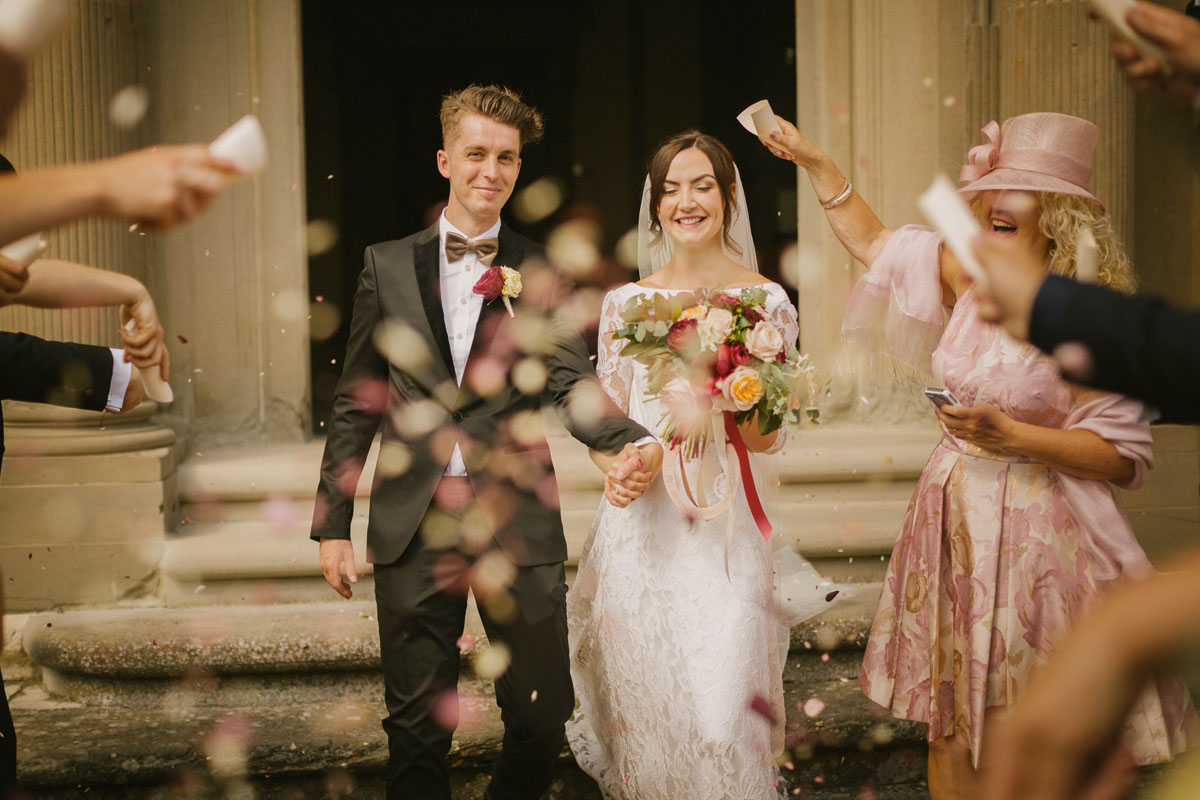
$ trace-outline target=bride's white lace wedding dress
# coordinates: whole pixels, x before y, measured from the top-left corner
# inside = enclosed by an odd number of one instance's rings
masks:
[[[729,576],[725,575],[726,515],[709,522],[688,520],[671,501],[660,477],[643,497],[621,510],[602,500],[568,600],[572,676],[579,706],[567,727],[567,738],[577,761],[610,798],[646,800],[762,800],[781,796],[774,754],[782,745],[782,664],[773,597],[771,544],[759,533],[741,487],[735,500],[736,529],[729,551]],[[663,406],[645,397],[646,367],[619,355],[622,342],[612,342],[611,331],[621,325],[619,313],[626,300],[640,293],[667,292],[628,284],[609,292],[603,304],[597,372],[606,391],[627,414],[653,431],[659,431]],[[782,287],[767,283],[767,312],[789,342],[797,338],[797,312]],[[827,582],[812,588],[809,616],[823,608]]]

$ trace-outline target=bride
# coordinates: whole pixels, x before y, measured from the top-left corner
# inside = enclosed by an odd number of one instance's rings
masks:
[[[783,792],[773,755],[783,747],[782,660],[772,593],[772,545],[759,533],[741,487],[730,511],[738,516],[725,570],[727,517],[705,522],[686,518],[672,502],[662,481],[654,481],[638,502],[612,492],[602,501],[568,601],[572,677],[579,704],[566,732],[578,764],[596,780],[607,797],[644,800],[685,798],[776,799]],[[620,355],[621,345],[611,334],[623,325],[618,314],[627,300],[640,294],[685,292],[704,288],[736,291],[753,286],[767,290],[766,310],[787,341],[797,340],[797,313],[783,288],[758,274],[739,178],[729,151],[717,139],[691,131],[669,139],[652,158],[639,226],[642,281],[617,287],[604,298],[597,368],[604,389],[631,418],[656,431],[664,409],[645,395],[646,366]],[[802,619],[823,610],[829,585],[806,562]],[[768,453],[783,447],[783,432],[760,436],[753,420],[740,431],[749,450]],[[611,487],[623,476],[610,458],[593,452]],[[710,447],[703,459],[716,462]],[[723,494],[720,478],[713,491]]]

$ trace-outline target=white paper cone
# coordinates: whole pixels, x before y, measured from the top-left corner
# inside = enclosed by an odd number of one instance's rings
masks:
[[[46,247],[46,242],[39,231],[12,242],[0,249],[0,254],[18,263],[23,267],[27,267],[43,253]]]
[[[744,109],[736,118],[747,131],[764,139],[770,140],[770,133],[774,131],[782,133],[768,100],[761,100]]]
[[[918,197],[918,207],[942,235],[945,241],[973,281],[981,285],[986,285],[986,275],[970,250],[970,241],[981,232],[979,224],[945,174],[938,174],[928,190]]]
[[[151,399],[160,403],[172,403],[174,398],[172,389],[169,384],[162,380],[158,366],[146,368],[138,367],[146,394]],[[132,332],[135,324],[131,318],[124,327],[127,331]]]
[[[1091,228],[1082,228],[1076,241],[1076,272],[1075,277],[1078,282],[1093,284],[1098,282],[1099,260],[1098,248]]]
[[[26,59],[47,43],[65,23],[69,15],[67,0],[0,0],[0,46],[18,56]]]
[[[210,144],[210,151],[213,155],[230,160],[239,170],[248,175],[256,174],[265,169],[268,160],[267,141],[261,125],[254,115],[246,115],[233,124]]]

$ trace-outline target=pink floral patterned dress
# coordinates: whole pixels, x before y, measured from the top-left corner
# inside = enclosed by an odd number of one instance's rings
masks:
[[[956,439],[945,430],[920,477],[890,562],[859,678],[864,693],[898,717],[927,723],[929,740],[953,735],[978,762],[987,708],[1015,703],[1034,667],[1043,662],[1111,579],[1142,576],[1151,570],[1106,482],[1073,477],[1026,458],[1002,455]],[[932,354],[933,385],[946,386],[964,406],[991,404],[1017,421],[1050,427],[1094,431],[1135,463],[1135,475],[1120,486],[1135,489],[1153,465],[1150,435],[1140,404],[1118,396],[1074,388],[1062,379],[1053,361],[979,317],[972,290],[959,297]],[[937,233],[909,226],[894,232],[851,298],[843,330],[847,340],[869,341],[872,331],[883,337],[882,348],[913,367],[942,317]],[[1146,687],[1125,726],[1124,741],[1139,764],[1167,760],[1195,741],[1197,718],[1183,682],[1166,678]]]

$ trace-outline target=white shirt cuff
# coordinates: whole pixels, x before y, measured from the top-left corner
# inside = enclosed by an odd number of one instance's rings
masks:
[[[661,443],[657,437],[653,435],[647,435],[636,440],[633,444],[637,447],[652,443],[657,443],[661,445]]]
[[[133,366],[131,362],[124,361],[124,351],[120,349],[109,348],[113,359],[113,367],[108,396],[105,409],[112,412],[120,412],[124,405],[125,397],[130,382]]]

